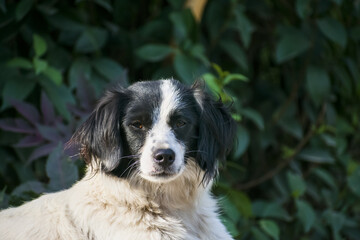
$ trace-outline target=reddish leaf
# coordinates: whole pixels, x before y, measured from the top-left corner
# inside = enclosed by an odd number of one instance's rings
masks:
[[[50,143],[45,145],[44,145],[35,149],[31,154],[31,155],[28,160],[28,163],[30,163],[36,159],[43,157],[47,155],[52,152],[54,148],[59,144],[57,143]]]
[[[21,101],[15,100],[14,99],[10,101],[11,103],[18,112],[22,115],[30,122],[35,125],[37,123],[40,121],[40,116],[38,111],[35,107],[30,104]]]
[[[31,135],[23,138],[16,144],[13,146],[16,147],[21,148],[32,147],[36,146],[42,143],[45,140],[41,137],[36,135]]]
[[[22,119],[17,119],[7,118],[3,118],[5,119],[0,119],[0,128],[4,130],[19,133],[26,133],[31,134],[35,133],[35,129],[32,128],[27,122]]]
[[[37,124],[37,128],[42,137],[52,142],[60,142],[62,139],[61,135],[59,133],[56,128],[42,125],[41,124]]]
[[[52,104],[46,94],[42,90],[41,101],[41,109],[45,124],[49,124],[55,121],[55,113],[54,108]]]
[[[95,92],[93,88],[85,79],[81,78],[80,78],[77,83],[77,97],[78,97],[81,108],[82,108],[90,112],[93,108],[96,101],[95,96]]]
[[[68,125],[66,125],[59,121],[55,123],[55,127],[58,131],[60,135],[61,134],[63,142],[65,142],[71,137],[73,132],[72,127],[71,127]]]

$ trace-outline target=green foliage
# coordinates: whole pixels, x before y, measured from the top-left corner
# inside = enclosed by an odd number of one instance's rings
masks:
[[[68,187],[81,176],[84,167],[81,161],[73,161],[61,150],[79,124],[85,119],[106,86],[118,81],[124,86],[140,80],[174,77],[190,85],[196,78],[203,78],[209,91],[229,105],[238,126],[234,149],[221,173],[214,191],[221,199],[223,222],[236,239],[301,239],[305,240],[340,239],[359,240],[360,212],[360,70],[360,8],[357,1],[328,0],[315,1],[309,0],[277,1],[273,0],[246,1],[234,0],[208,0],[200,22],[196,21],[190,10],[185,7],[185,1],[170,0],[156,1],[49,1],[20,0],[16,1],[0,1],[0,102],[0,207],[20,204],[45,192],[56,191]]]

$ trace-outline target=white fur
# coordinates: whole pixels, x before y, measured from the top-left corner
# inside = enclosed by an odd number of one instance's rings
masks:
[[[0,235],[2,240],[68,240],[79,239],[110,240],[114,239],[135,240],[175,240],[179,239],[196,240],[204,239],[211,240],[228,240],[232,239],[218,218],[216,203],[209,191],[211,183],[205,187],[200,183],[203,173],[191,159],[182,174],[174,180],[164,184],[149,182],[136,175],[129,179],[122,179],[100,172],[93,172],[89,169],[87,175],[70,189],[60,192],[43,195],[39,198],[16,208],[11,208],[0,212]]]

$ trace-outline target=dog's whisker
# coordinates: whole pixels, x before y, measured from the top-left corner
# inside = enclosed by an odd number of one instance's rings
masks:
[[[122,173],[120,176],[121,178],[127,171],[129,175],[129,172],[131,172],[131,170],[140,162],[137,160],[135,161],[128,166]]]
[[[138,154],[134,155],[129,155],[120,157],[119,160],[123,159],[134,158],[138,158],[141,156]]]

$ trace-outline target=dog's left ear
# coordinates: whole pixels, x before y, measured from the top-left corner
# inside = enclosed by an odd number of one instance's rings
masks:
[[[229,154],[233,144],[236,132],[236,124],[229,112],[220,99],[216,101],[213,99],[211,95],[204,91],[204,87],[202,82],[196,82],[192,87],[194,96],[198,104],[200,113],[199,126],[199,135],[197,147],[198,154],[196,158],[201,167],[205,172],[204,180],[207,181],[215,177],[217,173],[218,165],[218,161],[225,161],[226,156]]]
[[[123,141],[121,135],[121,120],[123,116],[123,110],[128,101],[127,97],[126,90],[121,88],[117,88],[106,92],[104,96],[100,100],[95,109],[88,118],[76,131],[70,140],[70,144],[78,145],[80,149],[80,155],[85,161],[89,165],[98,170],[103,170],[107,172],[111,171],[119,165],[121,157],[123,153]]]

